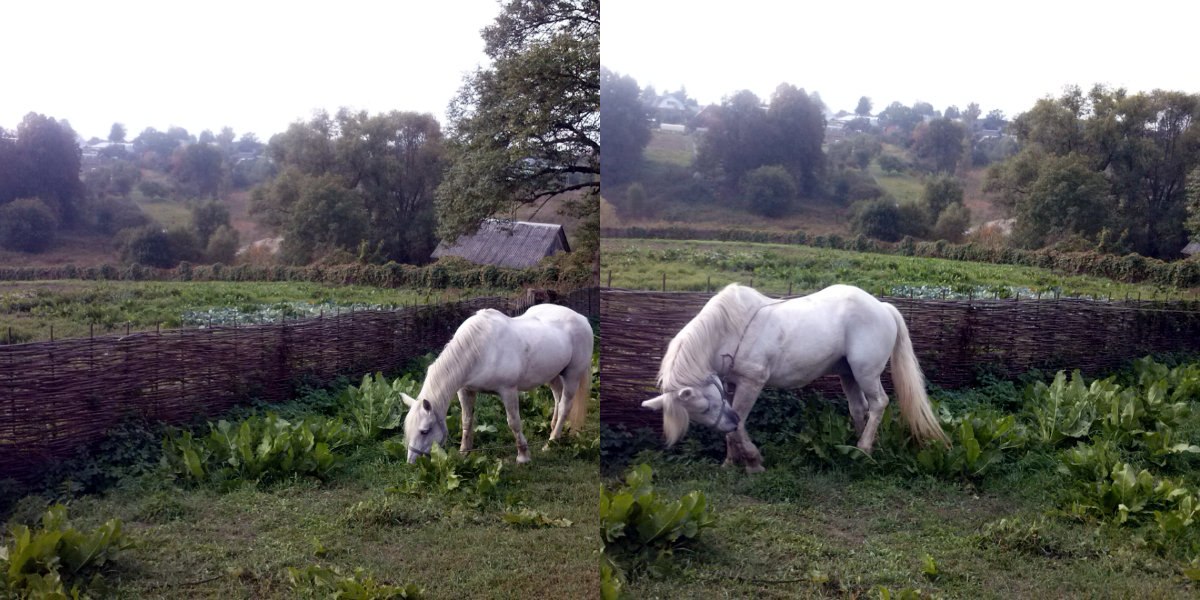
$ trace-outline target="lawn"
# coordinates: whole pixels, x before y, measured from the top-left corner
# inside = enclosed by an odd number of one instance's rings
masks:
[[[752,474],[719,465],[726,446],[719,435],[695,426],[677,448],[663,451],[658,439],[606,430],[601,469],[611,490],[617,488],[626,465],[649,464],[655,472],[655,494],[669,501],[698,490],[706,499],[716,521],[651,571],[636,569],[628,558],[618,562],[630,575],[624,586],[630,597],[781,598],[929,598],[1195,598],[1200,588],[1200,521],[1172,522],[1173,505],[1190,514],[1200,485],[1200,447],[1161,454],[1138,432],[1152,420],[1157,431],[1171,430],[1183,447],[1200,442],[1200,387],[1200,362],[1158,379],[1135,369],[1121,372],[1114,381],[1128,393],[1109,397],[1102,388],[1071,394],[1053,414],[1043,410],[1054,393],[1027,386],[1054,376],[1033,372],[1019,382],[997,381],[973,390],[932,392],[952,446],[946,451],[913,447],[902,426],[887,420],[872,458],[842,448],[855,442],[844,401],[767,390],[748,419],[750,434],[763,452],[766,473]],[[1121,424],[1105,417],[1101,406],[1137,404],[1142,397],[1146,412]],[[1123,487],[1123,468],[1137,474],[1137,484]],[[1168,389],[1160,404],[1154,388]],[[975,423],[970,436],[962,422]]]
[[[431,598],[593,597],[598,585],[596,550],[599,546],[596,508],[598,411],[594,387],[588,424],[574,441],[544,450],[548,392],[522,398],[522,413],[534,460],[526,465],[515,465],[515,449],[497,397],[481,394],[477,406],[477,447],[488,463],[502,461],[498,488],[488,495],[476,492],[472,481],[464,478],[461,491],[434,487],[404,488],[417,471],[389,450],[389,432],[344,449],[345,463],[322,478],[292,474],[259,483],[248,481],[194,483],[156,462],[162,453],[152,429],[125,430],[111,450],[143,459],[135,462],[93,457],[68,468],[66,474],[84,481],[53,483],[6,509],[0,501],[0,513],[13,523],[32,523],[54,496],[68,499],[72,525],[87,530],[116,517],[136,546],[120,555],[103,576],[108,596],[136,598],[294,598],[302,592],[289,581],[288,568],[324,567],[349,575],[359,568],[377,581],[393,585],[416,584]],[[272,410],[293,421],[339,411],[337,389],[308,391],[289,404],[239,409],[225,417],[233,421]],[[555,521],[553,526],[535,527],[508,524],[503,515],[526,508]],[[96,473],[142,471],[96,493],[82,493]],[[452,402],[450,428],[457,439],[457,402]],[[200,426],[195,435],[207,434],[208,426]]]
[[[54,339],[123,332],[128,328],[132,331],[209,324],[231,324],[235,318],[241,323],[299,317],[369,307],[391,307],[512,293],[493,290],[424,290],[379,288],[364,286],[331,286],[307,282],[144,282],[59,280],[30,282],[0,282],[0,343],[15,342],[49,340],[52,326]]]
[[[793,293],[813,291],[835,283],[854,284],[876,294],[931,297],[1014,296],[1030,297],[1059,295],[1104,298],[1196,298],[1197,290],[1168,289],[1150,285],[1125,284],[1097,277],[1058,274],[1041,268],[865,253],[802,246],[729,242],[620,239],[604,239],[601,244],[602,282],[619,288],[661,290],[665,274],[667,290],[715,290],[730,282],[751,283],[765,293],[782,294],[792,287]]]

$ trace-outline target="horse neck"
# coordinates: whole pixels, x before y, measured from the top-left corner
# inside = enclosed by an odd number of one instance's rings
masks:
[[[725,346],[736,346],[753,315],[771,300],[752,289],[739,286],[730,286],[709,301],[697,316],[684,327],[672,342],[659,374],[660,387],[676,389],[688,385],[698,385],[714,372],[713,362]]]
[[[419,397],[429,401],[439,414],[446,415],[451,400],[455,393],[465,385],[472,369],[484,351],[484,342],[489,338],[487,321],[473,317],[474,320],[464,324],[428,369]]]

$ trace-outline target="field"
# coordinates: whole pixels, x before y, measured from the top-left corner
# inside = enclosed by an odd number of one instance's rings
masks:
[[[628,559],[617,561],[626,571],[625,591],[632,597],[781,598],[837,597],[858,598],[1195,598],[1200,589],[1200,524],[1193,519],[1171,520],[1178,514],[1192,515],[1200,475],[1200,391],[1200,363],[1165,376],[1161,366],[1122,372],[1113,382],[1090,385],[1090,389],[1037,388],[1035,382],[1049,383],[1054,375],[1034,373],[1020,382],[998,381],[977,389],[931,394],[954,445],[948,450],[913,447],[899,424],[887,420],[880,440],[890,439],[869,458],[846,445],[855,443],[843,399],[830,402],[808,393],[801,396],[767,390],[751,414],[749,428],[764,457],[767,472],[753,475],[719,465],[724,453],[724,441],[703,427],[693,427],[679,447],[663,452],[659,440],[606,432],[602,467],[609,489],[618,489],[625,465],[648,464],[654,471],[654,493],[668,501],[697,490],[705,496],[715,522],[648,569]],[[1176,448],[1155,447],[1143,428],[1152,420],[1156,431],[1172,430]],[[1104,415],[1111,402],[1130,415],[1120,420]],[[1158,398],[1155,385],[1168,392]]]
[[[619,239],[604,239],[601,244],[602,282],[619,288],[661,290],[665,273],[667,290],[688,291],[705,290],[711,284],[713,291],[730,282],[751,283],[765,293],[785,294],[791,285],[794,293],[817,290],[834,283],[853,284],[877,294],[882,290],[885,295],[914,295],[923,297],[1012,296],[1030,297],[1059,295],[1104,298],[1196,298],[1198,290],[1165,289],[1150,285],[1124,284],[1096,277],[1063,275],[1039,268],[863,253],[799,246],[728,242]]]
[[[360,568],[377,583],[419,586],[429,598],[492,598],[591,597],[598,586],[595,551],[598,546],[596,505],[598,414],[594,388],[588,424],[579,436],[543,452],[549,413],[548,392],[522,396],[522,414],[534,461],[516,466],[514,446],[498,398],[481,394],[477,406],[476,449],[470,459],[492,468],[502,461],[491,488],[478,487],[461,461],[455,471],[405,463],[399,429],[388,430],[335,450],[345,461],[316,475],[268,471],[257,478],[215,474],[222,464],[210,463],[205,478],[196,481],[164,460],[164,446],[182,443],[177,432],[164,443],[158,428],[130,425],[90,456],[60,471],[68,478],[14,504],[0,500],[0,512],[12,525],[33,523],[53,498],[67,499],[71,525],[85,531],[116,517],[133,545],[110,564],[98,589],[116,598],[295,598],[308,593],[287,570],[317,566],[338,571],[343,584]],[[337,419],[356,427],[361,421],[345,415],[350,402],[336,388],[307,391],[289,404],[244,408],[222,417],[234,422],[272,411],[296,424],[303,419]],[[451,402],[451,440],[458,439],[458,402]],[[523,511],[539,518],[512,524],[503,517]],[[95,493],[86,493],[100,481],[116,476],[121,478]],[[403,381],[414,394],[421,375]],[[208,425],[195,428],[196,439],[208,435]],[[460,461],[456,441],[448,458]],[[455,476],[461,487],[447,485]]]
[[[435,291],[378,288],[365,286],[329,286],[304,282],[134,282],[112,281],[39,281],[35,282],[0,282],[0,343],[8,343],[10,332],[13,342],[49,340],[52,326],[55,339],[124,332],[127,326],[131,331],[213,324],[232,325],[235,319],[240,323],[317,315],[322,311],[329,312],[370,307],[388,307],[453,300],[475,296],[505,295],[509,292],[481,289],[466,291],[449,290]]]

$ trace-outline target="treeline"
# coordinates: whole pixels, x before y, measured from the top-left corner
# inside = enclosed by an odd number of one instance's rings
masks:
[[[1200,261],[1164,261],[1135,254],[1119,255],[1097,252],[1061,252],[1048,249],[1030,250],[1008,247],[996,247],[973,244],[953,244],[944,240],[920,241],[908,236],[895,243],[884,242],[862,235],[847,237],[836,235],[809,235],[802,231],[780,232],[733,228],[710,229],[681,227],[644,227],[602,228],[601,235],[607,238],[632,238],[723,241],[801,245],[851,251],[1037,267],[1062,273],[1103,277],[1126,283],[1148,283],[1179,288],[1200,287]]]
[[[573,264],[567,259],[552,259],[535,268],[513,269],[474,264],[457,258],[447,258],[422,266],[394,263],[296,266],[239,264],[234,266],[220,264],[198,265],[184,262],[173,268],[155,268],[137,264],[78,267],[73,265],[32,267],[0,267],[0,281],[24,281],[68,279],[118,281],[226,281],[271,282],[297,281],[339,285],[359,285],[396,288],[407,287],[441,289],[450,288],[475,288],[516,289],[533,286],[573,289],[593,284],[590,271]]]

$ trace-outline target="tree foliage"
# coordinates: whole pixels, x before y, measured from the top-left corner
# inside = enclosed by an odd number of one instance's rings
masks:
[[[872,109],[872,102],[870,98],[865,96],[861,96],[858,102],[855,110],[855,114],[861,117],[869,117]]]
[[[75,132],[63,121],[35,113],[29,113],[18,126],[14,136],[0,135],[0,206],[19,198],[37,198],[52,210],[56,221],[64,225],[74,225],[80,214],[80,203],[85,191],[80,178],[81,166],[81,151],[76,142]]]
[[[786,169],[796,181],[801,194],[812,195],[817,191],[825,166],[825,157],[821,147],[824,141],[825,122],[820,102],[800,88],[785,83],[778,86],[767,109],[763,110],[761,100],[752,92],[742,91],[725,100],[717,109],[717,117],[700,144],[698,164],[711,174],[722,177],[731,185],[742,180],[748,172],[763,166],[778,165]]]
[[[125,126],[118,122],[114,122],[111,127],[108,137],[108,141],[115,143],[124,143],[127,134]]]
[[[282,229],[285,239],[285,254],[293,261],[308,262],[320,247],[354,250],[365,241],[376,259],[420,264],[428,260],[435,244],[433,196],[443,172],[444,146],[440,125],[431,115],[396,111],[375,115],[343,109],[334,115],[319,111],[308,123],[293,123],[286,132],[273,136],[267,151],[282,171],[271,181],[254,189],[251,208],[269,223]],[[302,212],[310,208],[319,209],[323,216],[315,218]],[[345,224],[334,221],[339,215],[351,220]],[[345,193],[333,193],[333,186],[340,186]]]
[[[449,108],[448,170],[437,192],[438,235],[450,239],[475,230],[483,219],[520,205],[538,202],[573,191],[598,192],[600,169],[600,71],[599,58],[600,0],[507,0],[495,21],[482,32],[491,64],[470,74]],[[598,203],[590,192],[579,203],[593,229],[598,228]]]
[[[917,126],[913,133],[913,150],[921,163],[935,173],[953,173],[964,154],[964,141],[967,135],[965,127],[959,123],[945,118],[938,118]]]
[[[200,142],[186,146],[179,155],[172,170],[172,174],[180,188],[196,195],[216,198],[223,185],[226,171],[222,153],[211,143]]]
[[[797,193],[796,185],[790,173],[782,167],[777,165],[760,167],[748,173],[741,183],[741,193],[751,211],[766,217],[777,217],[785,215],[792,210]]]
[[[1095,86],[1087,93],[1071,87],[1060,98],[1039,100],[1033,109],[1018,116],[1011,125],[1023,150],[990,170],[987,184],[1024,217],[1042,220],[1025,226],[1027,245],[1045,241],[1052,231],[1075,234],[1094,242],[1107,229],[1106,244],[1117,240],[1115,248],[1158,257],[1175,257],[1186,242],[1186,177],[1200,162],[1200,128],[1195,122],[1200,110],[1200,96],[1164,90],[1130,95],[1126,90]],[[1094,215],[1084,215],[1085,210],[1101,211]],[[1070,189],[1071,184],[1084,186]]]
[[[10,250],[33,253],[38,253],[46,250],[51,246],[57,231],[58,223],[53,211],[38,198],[24,198],[0,206],[0,247]]]
[[[924,189],[922,200],[925,205],[931,222],[937,220],[944,210],[951,205],[962,205],[964,193],[962,185],[957,178],[948,176],[929,179]]]
[[[629,179],[641,162],[643,152],[651,137],[648,111],[639,98],[639,88],[635,79],[602,68],[600,81],[601,133],[605,154],[601,170],[604,178],[611,184]]]
[[[230,214],[228,208],[221,201],[211,200],[194,205],[191,211],[192,226],[195,231],[201,245],[207,245],[211,236],[220,227],[230,225]]]

